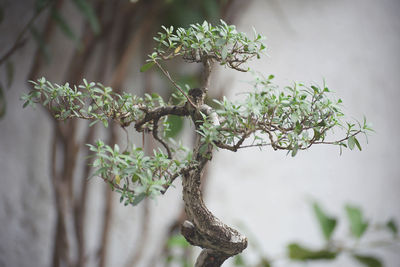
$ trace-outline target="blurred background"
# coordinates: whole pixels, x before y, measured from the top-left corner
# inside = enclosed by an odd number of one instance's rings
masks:
[[[111,86],[118,92],[125,91],[140,95],[151,92],[157,92],[167,98],[174,90],[158,71],[138,72],[154,45],[153,38],[162,25],[186,26],[206,20],[216,24],[221,18],[251,36],[253,27],[267,37],[268,55],[248,66],[266,75],[274,74],[279,85],[291,85],[294,81],[322,83],[324,79],[330,89],[343,99],[346,113],[362,121],[364,114],[376,130],[367,140],[360,140],[364,151],[345,151],[341,156],[337,147],[315,146],[293,158],[268,148],[243,150],[237,153],[222,151],[216,152],[204,178],[205,203],[217,217],[249,237],[249,248],[240,256],[225,262],[225,266],[400,266],[400,249],[396,223],[400,220],[400,144],[398,140],[400,107],[400,74],[400,2],[396,0],[317,1],[313,0],[195,0],[69,0],[0,0],[0,266],[191,266],[200,250],[190,248],[179,234],[179,225],[184,220],[180,180],[164,195],[154,200],[147,200],[135,207],[119,204],[119,197],[97,178],[88,180],[91,170],[88,165],[86,144],[101,138],[110,143],[125,142],[123,134],[116,128],[89,127],[85,122],[55,122],[43,108],[22,109],[21,95],[30,91],[28,81],[44,76],[51,82],[77,84],[84,78]],[[240,92],[249,91],[250,76],[217,66],[212,76],[211,97],[241,98]],[[168,64],[168,68],[178,82],[195,87],[199,82],[201,67],[178,60]],[[191,139],[186,121],[173,121],[175,138]],[[357,220],[351,219],[349,210],[355,210],[360,222],[369,224],[364,234],[357,238],[351,228]],[[329,239],[324,238],[322,217],[335,221],[335,230]],[[325,254],[327,247],[341,251],[333,258]],[[143,138],[129,129],[132,139],[140,144]],[[294,244],[308,251],[295,252]],[[148,146],[152,146],[150,137],[146,137]]]

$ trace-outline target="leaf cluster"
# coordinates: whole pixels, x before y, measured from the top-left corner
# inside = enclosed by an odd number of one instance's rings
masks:
[[[265,52],[266,48],[262,41],[264,37],[254,31],[254,38],[250,39],[246,34],[237,31],[235,25],[228,25],[221,19],[221,24],[216,26],[212,25],[206,21],[201,24],[192,24],[187,29],[179,28],[174,31],[173,25],[169,28],[162,26],[164,31],[159,33],[154,39],[157,43],[154,53],[150,57],[150,63],[145,66],[150,67],[155,60],[165,60],[180,56],[185,60],[189,62],[197,62],[214,61],[240,71],[248,71],[240,65],[255,57],[260,58],[261,54]],[[142,71],[146,70],[145,67]]]
[[[272,83],[273,75],[266,78],[260,75],[255,79],[252,90],[242,102],[232,102],[225,98],[221,101],[215,100],[218,105],[216,111],[221,119],[219,127],[211,127],[205,121],[202,128],[202,134],[205,140],[212,143],[217,147],[236,151],[241,148],[254,146],[259,147],[270,145],[273,149],[290,151],[292,156],[296,155],[298,151],[307,149],[314,144],[330,144],[347,147],[346,141],[348,140],[348,148],[353,149],[355,143],[361,151],[360,145],[355,136],[360,133],[366,133],[372,130],[365,120],[362,124],[358,123],[342,122],[343,114],[341,107],[342,100],[333,101],[329,90],[324,83],[322,86],[314,85],[308,86],[301,83],[296,83],[292,86],[288,86],[281,89]],[[328,132],[338,128],[345,129],[343,138],[333,141],[326,140]],[[250,143],[243,143],[247,139],[253,139]]]
[[[61,85],[51,83],[44,78],[32,83],[35,89],[21,98],[25,101],[24,107],[39,103],[49,109],[57,120],[64,120],[76,118],[90,120],[90,126],[101,121],[106,128],[111,120],[123,127],[127,127],[133,123],[137,132],[151,132],[154,138],[165,148],[165,152],[160,149],[154,150],[152,156],[146,156],[142,149],[134,146],[121,152],[118,145],[111,147],[99,141],[94,145],[88,145],[91,151],[95,153],[95,159],[93,165],[95,171],[94,176],[100,177],[121,194],[121,203],[136,205],[147,196],[153,197],[165,192],[171,184],[177,177],[190,170],[196,168],[196,164],[191,158],[192,153],[188,149],[172,140],[166,137],[171,133],[169,116],[178,115],[182,116],[187,115],[184,105],[180,107],[168,105],[158,94],[145,94],[144,98],[125,93],[121,95],[113,92],[111,88],[98,83],[84,81],[83,85],[71,87],[68,83]],[[159,121],[162,121],[162,136],[159,136]]]
[[[163,31],[155,39],[158,45],[147,64],[142,67],[142,72],[156,64],[165,76],[172,82],[177,90],[169,102],[165,102],[158,94],[145,94],[142,98],[128,93],[117,94],[108,86],[84,80],[82,85],[71,86],[67,83],[63,85],[52,83],[43,78],[33,81],[33,91],[21,97],[25,101],[24,107],[39,103],[48,109],[57,120],[66,120],[75,118],[89,120],[91,125],[101,121],[106,128],[111,120],[123,128],[134,125],[136,131],[150,133],[164,150],[157,150],[150,156],[145,156],[142,150],[134,147],[121,153],[118,146],[112,148],[101,142],[89,147],[96,155],[95,163],[96,173],[121,193],[121,202],[135,204],[145,197],[157,195],[168,187],[176,177],[196,167],[196,162],[191,160],[191,154],[181,146],[173,143],[168,137],[172,135],[171,122],[178,117],[191,116],[203,144],[199,149],[200,154],[209,152],[211,147],[236,151],[241,148],[270,146],[276,150],[285,150],[293,156],[300,150],[308,149],[312,144],[331,144],[352,149],[361,147],[356,137],[360,133],[366,133],[371,130],[366,121],[359,123],[342,122],[341,100],[333,101],[326,85],[307,85],[296,83],[281,89],[272,82],[273,76],[265,77],[259,74],[251,85],[252,89],[241,102],[233,102],[225,98],[221,101],[215,100],[215,109],[194,99],[189,87],[179,86],[158,61],[180,56],[189,62],[203,62],[206,70],[211,62],[217,62],[240,71],[245,71],[240,65],[255,57],[259,57],[266,48],[262,42],[263,37],[255,32],[254,40],[249,38],[243,33],[238,32],[234,26],[221,21],[221,25],[213,26],[207,22],[191,25],[187,29],[179,28],[175,31],[172,27],[163,27]],[[343,129],[344,134],[341,139],[333,141],[326,140],[328,132],[338,128]],[[197,89],[205,95],[207,90]]]
[[[347,204],[345,208],[351,238],[356,241],[357,247],[348,247],[342,242],[338,242],[333,239],[333,234],[338,223],[338,219],[326,213],[317,202],[313,202],[313,210],[326,243],[324,247],[316,250],[310,249],[298,243],[290,243],[287,248],[288,255],[291,260],[300,261],[323,260],[332,260],[342,253],[347,253],[356,261],[364,266],[371,267],[379,267],[383,266],[382,261],[376,256],[367,254],[363,251],[362,253],[357,250],[363,245],[359,243],[359,239],[363,237],[367,232],[367,230],[371,225],[370,221],[364,218],[362,211],[359,207]],[[391,220],[386,223],[376,225],[376,229],[387,231],[393,234],[393,239],[397,238],[397,223],[393,220]],[[386,241],[390,244],[391,244],[391,241]]]
[[[90,120],[92,121],[91,125],[101,121],[106,128],[111,119],[124,127],[127,126],[133,122],[137,122],[144,118],[147,111],[157,107],[161,107],[167,105],[158,94],[145,94],[144,98],[127,93],[121,95],[114,92],[111,87],[104,86],[100,83],[88,82],[84,79],[82,85],[72,87],[67,83],[63,85],[54,84],[48,81],[44,78],[40,78],[37,82],[31,81],[34,86],[31,92],[22,96],[22,100],[25,100],[23,107],[37,103],[41,104],[51,111],[55,118],[59,120],[65,120],[75,118]]]
[[[94,152],[95,159],[92,165],[96,170],[93,176],[99,176],[114,189],[121,194],[120,201],[127,205],[129,204],[136,205],[147,196],[154,197],[164,192],[171,184],[178,175],[184,172],[191,163],[191,154],[182,146],[178,147],[177,151],[172,151],[181,154],[180,158],[171,159],[160,149],[154,150],[152,156],[146,156],[142,148],[133,146],[125,151],[120,151],[119,145],[115,144],[113,148],[105,144],[101,141],[97,141],[96,145],[88,145],[90,150]]]
[[[356,206],[347,204],[344,208],[350,235],[346,240],[337,240],[334,236],[335,231],[339,223],[338,217],[328,214],[317,201],[312,204],[312,209],[318,225],[324,239],[324,244],[316,248],[311,248],[298,242],[293,242],[287,245],[286,250],[286,258],[292,261],[309,263],[314,262],[320,262],[333,261],[340,256],[345,254],[350,257],[361,266],[370,267],[380,267],[384,266],[382,260],[371,252],[365,252],[373,248],[383,247],[393,245],[398,245],[399,238],[398,233],[398,227],[396,221],[392,219],[383,223],[373,223],[364,217],[362,210]],[[234,263],[235,266],[274,266],[279,259],[269,258],[265,257],[264,253],[261,247],[255,242],[253,246],[258,254],[258,265],[251,265],[243,255],[236,255]],[[361,238],[376,230],[382,233],[388,233],[392,234],[392,238],[372,242],[370,237],[367,242],[362,242]]]

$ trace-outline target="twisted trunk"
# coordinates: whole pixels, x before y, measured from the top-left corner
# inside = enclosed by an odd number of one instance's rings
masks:
[[[182,224],[181,232],[190,244],[204,248],[196,261],[195,267],[208,267],[221,266],[226,259],[243,251],[247,246],[247,238],[236,230],[226,225],[213,215],[207,208],[204,203],[200,186],[201,177],[205,166],[212,156],[212,152],[213,148],[211,144],[207,144],[201,141],[200,135],[198,133],[193,155],[198,164],[197,168],[184,174],[182,178],[183,190],[183,198],[185,205],[185,211],[188,219]],[[195,118],[199,110],[192,111],[192,120],[196,123]],[[211,117],[210,111],[207,115]]]

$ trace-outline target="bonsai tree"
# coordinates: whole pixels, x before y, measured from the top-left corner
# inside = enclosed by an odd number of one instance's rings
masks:
[[[97,170],[94,174],[102,179],[121,195],[121,202],[137,206],[145,197],[155,197],[166,192],[176,178],[181,177],[183,186],[183,198],[187,218],[180,231],[190,244],[203,248],[194,266],[220,266],[226,259],[243,251],[247,245],[247,238],[236,230],[223,223],[207,209],[203,201],[200,183],[205,166],[210,161],[215,150],[224,149],[235,152],[242,148],[271,146],[274,150],[284,150],[294,156],[301,150],[305,150],[315,144],[329,144],[352,149],[356,146],[362,150],[356,136],[371,130],[364,119],[363,123],[342,122],[341,100],[331,100],[329,90],[324,84],[320,86],[297,83],[280,89],[273,82],[273,76],[256,75],[250,91],[246,93],[242,102],[231,102],[225,96],[222,100],[208,99],[208,91],[212,89],[209,78],[214,64],[218,64],[242,72],[250,71],[244,64],[254,58],[260,58],[267,48],[262,42],[264,37],[254,31],[254,37],[250,38],[222,20],[220,25],[213,26],[207,22],[193,25],[186,29],[161,26],[163,30],[154,39],[158,45],[140,71],[146,71],[154,66],[159,68],[177,90],[167,102],[157,94],[137,96],[126,93],[118,94],[111,88],[98,83],[83,81],[83,85],[75,86],[54,84],[43,78],[33,82],[34,89],[22,98],[26,101],[24,107],[30,104],[39,103],[46,107],[59,121],[77,118],[91,121],[91,125],[101,121],[106,128],[111,120],[122,128],[133,127],[137,132],[150,133],[160,146],[150,155],[145,155],[142,148],[132,145],[123,150],[116,144],[112,147],[101,141],[89,146],[95,154],[94,166]],[[162,63],[180,56],[186,63],[200,63],[203,67],[202,85],[198,89],[178,84]],[[170,128],[168,116],[189,117],[195,127],[196,141],[192,148],[186,148],[180,143],[166,137]],[[335,140],[328,140],[328,133],[335,129],[339,129],[343,136]]]

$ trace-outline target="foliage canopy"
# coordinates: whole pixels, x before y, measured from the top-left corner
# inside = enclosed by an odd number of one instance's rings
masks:
[[[179,89],[167,102],[157,94],[145,94],[143,98],[127,93],[120,94],[114,93],[112,89],[99,83],[83,81],[83,85],[75,86],[54,84],[43,78],[32,82],[34,89],[28,94],[23,96],[24,106],[36,103],[40,103],[52,112],[55,118],[62,120],[77,118],[91,120],[91,125],[101,121],[106,128],[111,120],[126,128],[133,124],[138,132],[151,132],[165,149],[156,149],[151,157],[145,155],[141,148],[133,146],[123,151],[116,145],[112,148],[101,141],[88,147],[97,154],[93,165],[98,169],[95,173],[120,192],[125,203],[137,204],[146,196],[152,196],[165,192],[166,188],[184,171],[195,168],[196,164],[191,158],[192,152],[168,138],[168,115],[188,116],[188,87],[177,85],[163,68],[160,62],[179,56],[189,62],[215,62],[240,71],[248,71],[241,65],[254,57],[259,58],[266,48],[262,41],[264,37],[254,31],[254,38],[250,39],[244,33],[238,32],[234,26],[221,21],[221,25],[213,26],[207,23],[192,25],[187,29],[179,28],[175,31],[172,27],[163,29],[155,39],[157,46],[141,70],[146,71],[153,65],[159,66]],[[273,83],[273,75],[265,76],[257,74],[250,90],[241,102],[232,102],[225,97],[221,100],[214,99],[216,108],[212,112],[214,119],[203,112],[197,131],[205,143],[217,148],[235,151],[242,148],[270,146],[275,150],[287,150],[294,157],[299,150],[304,150],[315,144],[331,144],[352,149],[356,146],[362,150],[356,135],[372,130],[364,119],[363,123],[343,122],[342,100],[332,100],[331,93],[326,85],[306,85],[302,83],[295,83],[282,89]],[[328,133],[336,128],[344,128],[344,136],[337,140],[327,140]],[[162,124],[162,133],[159,137],[159,120]],[[214,120],[217,113],[217,124]]]

